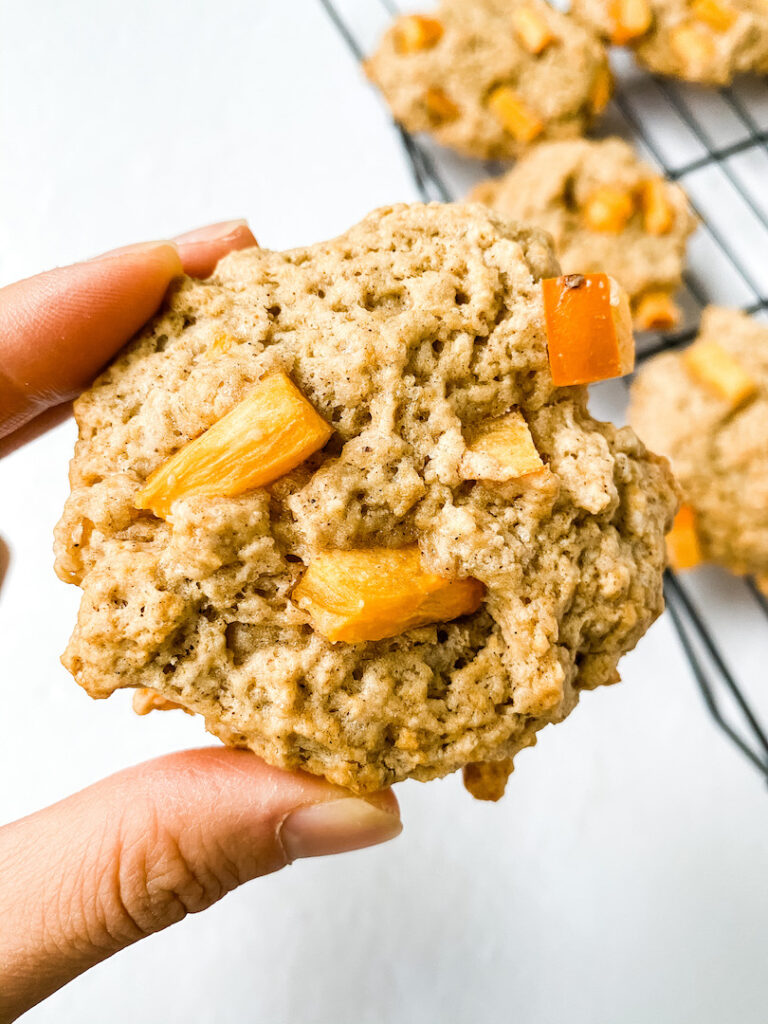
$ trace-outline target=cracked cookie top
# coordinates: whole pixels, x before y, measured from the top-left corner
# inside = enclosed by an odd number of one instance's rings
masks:
[[[501,219],[481,205],[428,204],[379,209],[339,238],[285,253],[256,248],[228,255],[208,280],[180,279],[163,309],[76,403],[79,437],[71,467],[71,493],[56,534],[57,573],[83,588],[80,615],[63,661],[87,692],[102,698],[120,687],[148,688],[160,697],[204,716],[208,729],[229,743],[249,747],[276,765],[309,770],[357,790],[371,790],[407,777],[427,780],[473,762],[500,762],[532,742],[537,729],[568,714],[582,689],[616,680],[616,664],[662,609],[663,541],[676,501],[666,463],[647,452],[630,428],[618,429],[590,417],[585,387],[555,386],[550,369],[542,280],[559,273],[547,236]]]

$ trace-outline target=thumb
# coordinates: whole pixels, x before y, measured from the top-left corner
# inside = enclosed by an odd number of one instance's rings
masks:
[[[168,241],[147,242],[114,250],[91,260],[56,269],[0,288],[0,438],[14,431],[49,408],[73,397],[89,384],[102,367],[157,310],[172,279],[183,272],[198,277],[212,273],[219,259],[227,253],[257,244],[245,221],[230,221],[207,226]]]
[[[129,247],[90,261],[50,271],[0,289],[0,437],[13,431],[37,414],[76,395],[128,338],[155,313],[172,279],[183,272],[178,250],[171,242],[158,242]]]
[[[348,851],[393,839],[401,830],[397,803],[391,791],[360,798],[315,777],[272,768],[247,751],[211,748],[170,755],[122,772],[0,831],[0,1022],[10,1021],[80,973],[128,945],[209,906],[249,879],[278,870],[298,858]]]

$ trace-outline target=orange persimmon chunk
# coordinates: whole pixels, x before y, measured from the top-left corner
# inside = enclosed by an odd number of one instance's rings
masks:
[[[332,428],[318,414],[285,374],[280,371],[265,378],[223,417],[197,438],[187,443],[150,475],[135,501],[136,508],[149,509],[160,518],[168,518],[173,504],[177,499],[196,494],[211,496],[231,496],[271,483],[291,470],[324,445],[332,433]]]
[[[540,12],[531,6],[522,6],[511,11],[510,18],[515,32],[525,49],[532,54],[536,55],[540,53],[556,39],[547,22]]]
[[[685,368],[693,379],[715,396],[724,400],[734,409],[753,395],[757,387],[756,383],[734,356],[714,340],[702,339],[697,341],[683,353],[682,358]]]
[[[514,409],[504,416],[481,424],[460,462],[460,472],[464,479],[479,479],[505,481],[526,476],[541,471],[544,465],[536,448],[527,423],[520,410]]]
[[[213,341],[204,354],[208,358],[213,358],[228,353],[236,341],[232,336],[224,332],[217,332]]]
[[[589,196],[584,205],[584,218],[587,225],[593,231],[618,234],[622,232],[635,211],[635,203],[632,195],[625,189],[608,185],[601,185]]]
[[[572,274],[542,281],[550,367],[553,381],[556,386],[583,384],[621,376],[631,371],[634,365],[634,342],[629,304],[626,294],[612,278],[603,273],[587,275]]]
[[[641,295],[636,303],[634,317],[636,327],[640,330],[666,330],[675,325],[679,320],[680,314],[678,309],[669,293],[663,290],[650,290]]]
[[[592,84],[590,103],[593,113],[597,114],[602,113],[607,106],[611,98],[614,86],[613,75],[608,65],[602,65],[598,70]]]
[[[652,178],[645,181],[641,186],[640,193],[643,215],[643,222],[645,230],[650,234],[658,236],[668,233],[674,224],[674,210],[667,198],[667,185],[661,178]]]
[[[698,20],[707,24],[716,31],[725,32],[733,25],[737,17],[737,13],[731,6],[721,3],[717,0],[693,0],[690,6],[691,11]]]
[[[376,548],[357,550],[334,550],[321,553],[313,559],[293,593],[293,601],[309,614],[314,629],[332,642],[356,643],[393,637],[416,627],[449,620],[476,611],[483,599],[484,586],[473,578],[449,579],[423,569],[418,545],[398,549]]]
[[[529,109],[515,92],[509,86],[503,85],[495,88],[490,94],[487,101],[488,107],[507,132],[520,142],[530,142],[540,135],[544,129],[544,122],[533,112]]]
[[[622,45],[645,34],[651,26],[653,14],[648,0],[612,0],[610,7],[610,15],[612,23],[611,42],[617,45]]]
[[[394,37],[395,49],[400,54],[409,54],[428,49],[436,45],[442,37],[444,30],[442,23],[436,19],[416,14],[403,17],[398,22],[395,28]]]
[[[449,122],[458,118],[460,111],[458,107],[442,89],[435,87],[429,87],[423,95],[423,102],[430,116],[438,122]]]
[[[669,563],[674,570],[680,571],[694,567],[702,562],[703,557],[696,527],[695,512],[689,504],[683,502],[673,522],[672,528],[666,537],[666,544]]]

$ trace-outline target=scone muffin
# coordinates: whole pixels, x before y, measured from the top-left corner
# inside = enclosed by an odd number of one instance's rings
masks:
[[[761,0],[573,0],[573,12],[610,42],[631,47],[641,63],[654,72],[704,84],[729,84],[737,74],[749,72],[768,74],[768,6]]]
[[[669,457],[685,498],[669,540],[673,567],[688,568],[703,560],[717,563],[738,574],[755,574],[764,589],[768,580],[768,327],[739,312],[710,306],[703,314],[698,340],[682,352],[668,352],[653,358],[639,372],[633,384],[629,419],[644,441]]]
[[[533,143],[547,139],[580,136],[611,99],[612,81],[604,47],[593,32],[569,16],[553,9],[545,0],[446,0],[430,16],[410,15],[399,18],[385,34],[376,53],[366,63],[367,73],[382,91],[397,121],[410,131],[431,133],[439,142],[471,156],[486,158],[515,158]]]
[[[666,181],[638,157],[630,145],[617,137],[597,141],[573,140],[544,143],[523,157],[506,175],[479,183],[468,199],[486,203],[503,216],[529,222],[551,233],[564,273],[609,272],[629,294],[635,325],[640,329],[665,329],[673,326],[680,318],[672,297],[680,286],[687,238],[696,224],[682,188]]]
[[[208,280],[180,279],[162,311],[76,403],[79,438],[70,471],[72,492],[57,530],[57,572],[84,589],[78,623],[63,660],[78,682],[95,698],[123,687],[143,688],[142,711],[158,697],[204,716],[208,729],[227,743],[250,748],[275,765],[308,770],[361,792],[408,778],[432,779],[474,762],[503,762],[573,708],[581,690],[617,680],[617,663],[661,611],[664,537],[676,505],[667,462],[647,452],[632,431],[595,421],[587,411],[585,387],[563,385],[626,371],[633,352],[626,299],[605,278],[561,277],[546,235],[500,219],[480,205],[429,204],[380,209],[336,240],[282,253],[257,248],[228,255]]]

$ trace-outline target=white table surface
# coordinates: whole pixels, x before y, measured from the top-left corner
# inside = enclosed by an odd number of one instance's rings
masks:
[[[391,847],[303,863],[240,889],[218,905],[100,965],[28,1015],[33,1024],[160,1022],[304,1024],[401,1024],[416,1022],[548,1024],[763,1023],[768,1017],[768,806],[764,783],[716,730],[706,712],[667,616],[623,663],[624,685],[587,695],[573,717],[521,756],[503,803],[475,804],[457,778],[398,787],[406,831]],[[163,237],[212,220],[247,215],[263,245],[281,248],[340,232],[375,205],[417,197],[387,113],[347,53],[317,0],[240,0],[110,3],[103,0],[5,0],[0,18],[0,283],[138,239]],[[126,765],[166,751],[209,741],[198,722],[181,715],[132,716],[127,694],[93,703],[57,662],[77,612],[78,592],[54,578],[50,537],[67,491],[66,472],[75,432],[71,421],[0,463],[0,537],[11,550],[10,566],[0,592],[0,820],[11,820]],[[768,627],[738,585],[709,569],[695,580],[723,625],[724,644],[766,711]],[[599,388],[594,407],[621,414],[621,387]]]

